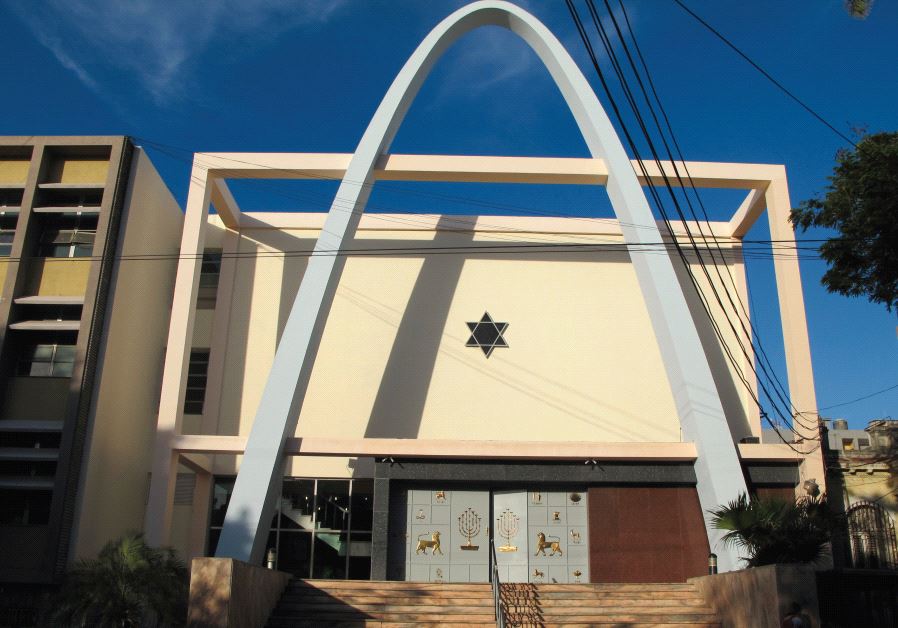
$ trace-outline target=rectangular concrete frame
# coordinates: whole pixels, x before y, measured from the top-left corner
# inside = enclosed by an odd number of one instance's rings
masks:
[[[208,454],[244,452],[246,438],[214,435],[191,436],[181,435],[182,411],[205,232],[211,203],[228,231],[261,226],[255,218],[242,214],[226,183],[226,178],[341,179],[353,155],[349,154],[255,153],[200,153],[195,156],[189,192],[163,380],[152,477],[145,530],[151,543],[164,544],[168,541],[177,464],[188,464],[208,481],[211,470]],[[484,443],[386,439],[290,439],[287,444],[286,455],[458,457],[587,459],[676,460],[696,456],[692,443]],[[375,173],[376,180],[395,180],[603,185],[609,174],[603,159],[394,155],[381,159]],[[696,186],[748,190],[748,195],[729,222],[709,224],[713,236],[741,240],[766,208],[770,222],[771,239],[786,243],[795,242],[788,218],[790,203],[784,166],[775,165],[696,162],[676,162],[679,172],[687,170]],[[783,330],[790,397],[809,425],[817,423],[816,401],[798,260],[781,256],[774,260],[780,315]],[[813,446],[816,435],[796,421],[792,428],[809,440],[794,446],[805,453],[801,456],[784,445],[739,445],[741,459],[780,461],[801,459],[800,480],[813,478],[823,486],[823,459]],[[664,175],[676,181],[674,163],[645,164],[649,178],[638,177],[643,185],[664,185]],[[284,214],[284,225],[312,223],[309,216]],[[545,218],[546,225],[558,228],[563,219]],[[210,377],[224,368],[212,359]],[[677,236],[685,235],[684,224],[672,224]]]

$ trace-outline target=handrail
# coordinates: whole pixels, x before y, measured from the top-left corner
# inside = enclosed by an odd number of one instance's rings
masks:
[[[495,547],[493,539],[489,539],[491,571],[491,582],[493,597],[496,622],[498,628],[505,628],[505,614],[502,607],[501,596],[501,591],[498,568],[498,564]]]

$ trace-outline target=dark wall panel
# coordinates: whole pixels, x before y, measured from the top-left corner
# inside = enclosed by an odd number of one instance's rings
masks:
[[[681,582],[690,577],[706,574],[709,549],[700,505],[695,487],[642,487],[611,486],[589,488],[590,573],[592,582]]]
[[[794,502],[796,498],[795,488],[791,486],[757,486],[753,489],[758,498],[776,498],[788,502]]]

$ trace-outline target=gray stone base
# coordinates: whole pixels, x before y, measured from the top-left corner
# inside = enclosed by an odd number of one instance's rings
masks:
[[[811,565],[793,564],[783,564],[752,568],[721,574],[690,579],[702,594],[707,604],[713,608],[721,619],[724,628],[737,628],[778,627],[796,604],[803,622],[802,628],[820,628],[820,620],[815,571]]]
[[[192,628],[257,628],[264,625],[283,593],[292,576],[286,573],[268,569],[229,558],[195,558],[191,564],[191,570],[187,627]]]

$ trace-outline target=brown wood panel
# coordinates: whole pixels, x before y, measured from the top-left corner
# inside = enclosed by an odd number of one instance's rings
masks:
[[[709,549],[698,497],[694,487],[618,487],[611,486],[589,488],[590,573],[592,582],[681,582],[690,577],[706,574]]]
[[[795,488],[790,486],[756,486],[754,489],[754,494],[759,498],[767,499],[768,498],[776,498],[788,502],[794,502],[796,498]]]

